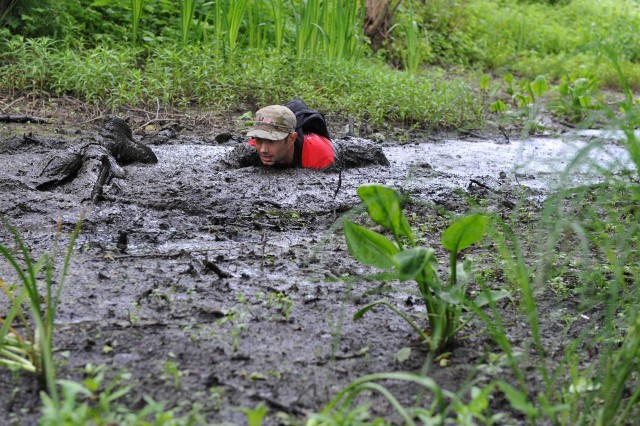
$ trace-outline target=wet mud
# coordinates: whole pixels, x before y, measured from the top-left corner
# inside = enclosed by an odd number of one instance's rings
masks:
[[[80,140],[101,132],[96,124],[57,134],[46,124],[4,126],[0,143],[0,214],[18,229],[35,257],[52,249],[58,219],[65,234],[58,243],[60,251],[81,214],[85,216],[62,294],[54,340],[60,378],[81,379],[84,365],[108,365],[111,376],[120,371],[129,371],[134,387],[123,400],[138,408],[146,395],[174,406],[200,403],[209,422],[246,424],[239,407],[251,408],[263,400],[271,411],[265,424],[283,424],[286,416],[302,420],[306,413],[317,411],[351,381],[370,372],[421,371],[427,353],[410,327],[391,312],[378,308],[356,323],[352,314],[384,293],[396,305],[417,316],[424,311],[412,283],[394,283],[392,291],[378,282],[355,278],[372,272],[349,256],[340,226],[342,216],[361,217],[356,187],[372,181],[395,187],[410,198],[405,211],[424,244],[435,248],[444,273],[447,258],[438,241],[451,216],[469,211],[480,201],[486,210],[510,216],[516,206],[535,216],[547,193],[567,179],[590,180],[587,170],[565,176],[561,172],[585,140],[544,138],[521,141],[449,140],[444,138],[403,145],[390,141],[375,145],[390,162],[370,161],[361,166],[328,171],[270,169],[262,167],[219,168],[220,160],[243,142],[241,137],[215,139],[183,131],[132,135],[137,142],[151,149],[158,163],[124,163],[105,186],[103,199],[93,201],[87,196],[95,182],[96,174],[78,173],[77,178],[40,191],[41,172],[52,156],[72,153]],[[428,373],[444,388],[455,391],[478,373],[477,364],[490,365],[490,354],[499,352],[478,323],[470,323],[448,357],[448,362],[432,366]],[[4,369],[0,371],[0,406],[14,424],[34,424],[39,406],[36,384],[25,374],[17,376]],[[511,338],[525,351],[528,331],[514,304],[500,305]],[[553,331],[562,309],[551,299],[541,305],[543,327],[550,353],[562,344]],[[417,390],[407,384],[389,383],[388,387],[403,404],[412,404]],[[625,163],[624,152],[613,143],[593,160]],[[375,415],[391,414],[391,407],[370,395]],[[490,249],[481,245],[467,253],[481,264]],[[0,276],[8,282],[15,278],[6,263],[0,263]],[[12,249],[16,248],[5,228],[0,230],[0,242]],[[497,288],[504,284],[498,274],[489,284]],[[506,371],[483,372],[485,381]],[[412,349],[408,359],[397,355],[406,346]],[[531,385],[540,384],[533,371],[529,371]],[[178,376],[170,373],[167,365],[177,366]],[[7,310],[7,301],[1,298],[0,311]]]

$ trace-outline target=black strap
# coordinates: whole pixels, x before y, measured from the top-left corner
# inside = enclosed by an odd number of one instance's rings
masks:
[[[304,140],[304,135],[302,130],[303,129],[299,128],[295,131],[297,132],[297,137],[294,143],[294,154],[293,161],[294,167],[302,168],[302,152]]]

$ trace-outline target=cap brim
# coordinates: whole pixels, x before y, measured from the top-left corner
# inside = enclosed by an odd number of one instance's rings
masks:
[[[280,131],[274,130],[252,129],[247,134],[247,136],[261,138],[259,139],[276,140],[281,140],[287,137],[291,133]]]

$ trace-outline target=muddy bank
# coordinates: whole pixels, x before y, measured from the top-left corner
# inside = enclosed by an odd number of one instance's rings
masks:
[[[487,210],[510,216],[516,205],[534,217],[546,194],[565,179],[583,182],[595,178],[589,169],[579,169],[565,178],[560,173],[579,148],[590,141],[584,137],[542,138],[523,141],[454,140],[440,139],[399,146],[389,141],[379,145],[391,163],[329,172],[266,169],[258,166],[218,171],[217,161],[242,141],[239,137],[218,143],[213,135],[206,136],[178,130],[164,134],[149,131],[134,138],[152,149],[159,163],[124,165],[122,176],[115,176],[105,191],[105,199],[96,203],[86,198],[86,181],[76,180],[42,192],[36,189],[41,169],[53,154],[71,149],[82,137],[91,137],[99,127],[88,126],[59,134],[46,125],[5,125],[0,146],[0,213],[16,226],[35,256],[51,249],[56,221],[62,217],[63,229],[69,233],[84,210],[85,218],[75,249],[58,316],[55,344],[61,378],[82,379],[82,368],[88,364],[109,366],[111,376],[122,369],[131,372],[134,388],[125,398],[133,406],[141,406],[144,394],[172,405],[202,403],[202,411],[210,422],[245,424],[245,416],[237,407],[252,407],[263,400],[271,410],[268,424],[284,424],[284,415],[300,418],[321,408],[335,393],[356,378],[373,372],[421,371],[427,353],[409,326],[389,311],[375,310],[359,323],[351,319],[353,313],[386,290],[378,283],[352,278],[371,272],[349,256],[339,224],[342,215],[358,215],[356,187],[372,181],[392,186],[415,200],[404,208],[425,245],[435,247],[444,272],[447,258],[438,241],[451,215],[466,213],[480,199]],[[477,372],[477,364],[490,365],[497,348],[475,323],[462,332],[462,340],[451,352],[448,363],[432,367],[428,374],[447,390],[457,391],[472,376],[482,382],[505,372],[499,369]],[[0,402],[15,424],[33,424],[39,408],[35,386],[26,378],[0,369]],[[564,345],[557,338],[557,316],[566,310],[551,299],[542,301],[543,325],[550,353]],[[528,331],[513,305],[504,304],[502,314],[517,348],[527,351]],[[403,283],[386,295],[398,306],[418,316],[423,310],[412,283]],[[594,162],[615,161],[626,168],[625,151],[611,143],[594,155]],[[407,384],[391,383],[389,387],[403,404],[411,404],[416,390]],[[467,253],[481,264],[488,250],[481,245]],[[393,411],[382,402],[372,408],[378,416]],[[0,274],[7,282],[12,276],[6,263],[0,263]],[[0,242],[14,248],[5,229],[0,230]],[[406,360],[396,354],[405,346],[413,350]],[[540,383],[534,371],[529,371],[532,389]],[[489,284],[498,289],[503,283],[498,275]],[[169,370],[177,365],[177,376]]]

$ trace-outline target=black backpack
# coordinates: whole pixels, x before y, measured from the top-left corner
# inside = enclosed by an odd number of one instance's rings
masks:
[[[302,149],[304,138],[304,134],[313,133],[326,137],[327,139],[331,139],[327,126],[325,116],[320,112],[312,109],[307,106],[303,100],[299,99],[295,99],[284,104],[296,115],[296,126],[297,138],[295,143],[294,160],[296,167],[301,167]]]

